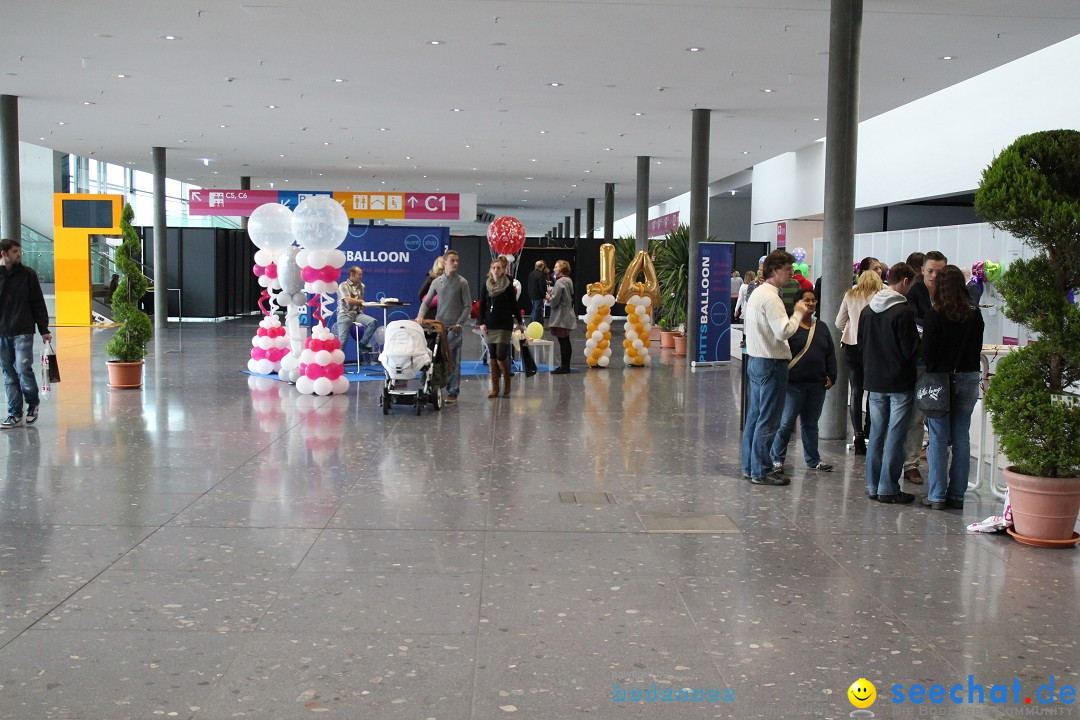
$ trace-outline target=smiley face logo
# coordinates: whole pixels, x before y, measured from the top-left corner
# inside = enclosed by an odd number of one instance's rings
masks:
[[[864,709],[869,707],[876,701],[876,689],[874,685],[864,678],[860,678],[851,685],[848,690],[848,697],[853,706],[857,708]]]

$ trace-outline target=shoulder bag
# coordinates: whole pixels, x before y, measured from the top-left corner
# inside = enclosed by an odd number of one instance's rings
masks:
[[[789,361],[788,368],[789,370],[794,367],[810,348],[812,343],[816,328],[818,323],[813,321],[808,333],[807,340],[803,348],[793,359]]]

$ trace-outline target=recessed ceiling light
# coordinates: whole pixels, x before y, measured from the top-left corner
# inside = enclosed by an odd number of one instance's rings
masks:
[[[363,169],[363,166],[362,165],[358,165],[357,168],[359,169]]]
[[[812,119],[815,122],[819,122],[820,120],[820,118],[816,117]]]
[[[463,111],[459,108],[454,108],[453,107],[452,112],[460,112]]]
[[[533,158],[529,160],[532,162],[537,162],[537,159]]]
[[[170,35],[163,35],[159,38],[170,41],[177,40],[181,39],[180,36]]]
[[[689,52],[694,52],[694,53],[703,51],[705,49],[701,47],[690,47],[685,49]]]
[[[405,156],[406,161],[407,160],[411,160],[411,156]]]
[[[742,154],[744,155],[748,155],[749,153],[749,151],[743,151]]]
[[[539,130],[539,134],[546,134],[546,132],[545,130],[541,130],[540,132]]]
[[[428,41],[428,44],[433,45],[439,45],[443,44],[443,41],[437,40]]]
[[[220,127],[218,128],[222,128],[222,129],[230,127],[226,124],[222,124],[218,126]]]
[[[523,189],[522,192],[524,193],[528,193],[529,191],[529,189]]]
[[[471,145],[466,144],[464,147],[467,149],[471,148]]]
[[[187,140],[182,139],[177,141],[182,144],[188,142],[188,140]]]
[[[116,77],[122,79],[123,79],[130,77],[126,74],[117,74]]]
[[[347,82],[347,80],[342,78],[335,78],[334,81],[336,83],[342,83]]]
[[[267,109],[276,109],[279,107],[271,104],[266,106]]]
[[[634,115],[637,116],[642,116],[645,114],[640,112],[635,112]]]
[[[204,158],[203,157],[202,162],[204,166],[208,166],[210,162],[210,159],[206,158]]]
[[[62,126],[66,124],[64,121],[58,121],[58,125]]]
[[[332,143],[328,142],[324,142],[323,144],[324,146],[328,146]]]
[[[760,92],[767,93],[771,93],[775,91],[772,89],[767,88],[765,89],[764,89]]]
[[[584,170],[585,173],[591,173],[591,170],[585,169],[587,170]]]
[[[384,127],[380,127],[379,130],[379,131],[384,132],[388,131],[389,129]]]
[[[549,86],[554,87],[558,87],[562,86],[562,83],[556,82],[553,82],[549,83]]]
[[[524,179],[528,180],[532,180],[535,179],[531,176],[528,176]]]
[[[606,147],[605,146],[604,151],[612,151],[612,148],[608,147]]]
[[[279,156],[280,158],[284,158],[287,156],[284,154],[280,154]]]
[[[730,191],[732,196],[734,196],[735,195],[737,191],[733,189],[733,190]]]
[[[955,56],[944,56],[940,59],[947,61],[951,60],[956,59]]]
[[[95,105],[95,103],[91,101],[84,101],[83,104],[84,106],[88,106]]]

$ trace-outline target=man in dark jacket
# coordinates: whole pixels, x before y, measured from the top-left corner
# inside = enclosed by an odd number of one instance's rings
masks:
[[[37,422],[39,406],[38,386],[33,369],[33,335],[36,326],[45,342],[51,341],[48,325],[48,312],[36,271],[21,264],[22,248],[17,240],[3,239],[0,243],[0,365],[4,378],[8,409],[8,416],[0,425],[3,430]],[[24,421],[24,402],[27,407]]]
[[[901,262],[894,265],[889,272],[889,285],[873,297],[860,316],[858,337],[863,359],[865,388],[869,393],[871,428],[866,457],[866,476],[869,498],[884,503],[910,503],[915,497],[900,490],[899,480],[904,460],[904,444],[913,404],[916,379],[915,361],[919,345],[919,336],[913,313],[906,299],[916,276],[909,265]]]
[[[535,264],[534,270],[528,275],[526,291],[531,302],[531,321],[542,323],[544,316],[544,305],[547,292],[547,276],[548,270],[543,260],[538,260]]]

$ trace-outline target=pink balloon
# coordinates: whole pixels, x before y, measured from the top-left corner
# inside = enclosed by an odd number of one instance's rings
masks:
[[[304,376],[306,376],[306,372],[307,364],[301,362],[298,366],[298,371],[299,375]]]
[[[266,267],[265,272],[266,276],[272,279],[276,279],[278,276],[278,268],[276,264],[272,264],[267,266]]]
[[[333,283],[337,282],[339,275],[339,271],[335,268],[331,266],[324,266],[321,271],[321,278],[324,282]]]
[[[264,327],[259,327],[257,330],[257,335],[260,337],[264,337],[268,335],[268,329]]]
[[[344,366],[337,364],[332,364],[325,367],[325,377],[333,381],[340,377],[344,372]]]
[[[317,352],[324,349],[324,341],[312,338],[308,340],[307,348],[313,352]]]
[[[258,360],[264,359],[266,355],[266,351],[263,348],[253,347],[250,354],[253,359]]]
[[[320,279],[321,274],[319,269],[314,268],[310,266],[305,266],[301,271],[301,275],[303,280],[308,283],[315,282]]]
[[[260,277],[264,275],[266,271],[265,267],[257,264],[253,266],[253,272],[256,276]]]
[[[311,363],[306,366],[305,373],[308,378],[314,380],[324,376],[324,368],[316,363]]]

